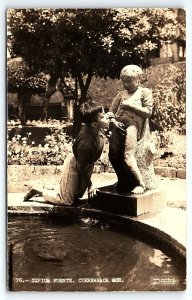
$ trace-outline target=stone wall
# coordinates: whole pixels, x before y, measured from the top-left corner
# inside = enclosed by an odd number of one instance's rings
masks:
[[[39,166],[13,165],[8,165],[7,170],[7,172],[8,178],[15,177],[15,178],[20,174],[31,177],[31,176],[46,175],[60,175],[62,166],[54,166],[56,165],[48,166]],[[155,174],[164,177],[176,178],[185,179],[186,177],[186,171],[185,169],[168,167],[155,167]],[[94,168],[94,173],[102,173],[105,171],[104,170],[103,166],[99,165],[95,165]],[[114,172],[111,166],[110,168],[105,168],[106,173],[107,172]]]

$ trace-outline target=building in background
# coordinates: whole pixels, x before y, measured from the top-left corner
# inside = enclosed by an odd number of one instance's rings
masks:
[[[74,97],[72,94],[68,94],[64,96],[61,92],[57,90],[50,98],[49,105],[49,118],[54,119],[64,120],[71,121],[73,120],[73,113]],[[26,118],[29,120],[39,120],[41,117],[43,110],[43,99],[41,96],[37,95],[32,95],[30,99],[30,102],[26,103]],[[18,98],[16,93],[9,93],[7,98],[8,100],[8,118],[10,119],[14,118],[18,118]]]
[[[186,60],[186,27],[185,14],[185,10],[183,9],[178,9],[177,12],[177,23],[178,25],[175,33],[175,37],[171,42],[163,44],[162,46],[154,51],[154,56],[151,60],[152,65],[156,64],[171,63],[182,61]]]

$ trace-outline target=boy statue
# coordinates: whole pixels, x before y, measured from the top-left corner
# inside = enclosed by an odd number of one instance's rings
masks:
[[[142,74],[142,69],[136,65],[127,65],[121,70],[120,77],[124,87],[124,91],[119,92],[113,101],[108,113],[112,133],[110,138],[109,151],[109,159],[117,175],[118,181],[116,185],[117,192],[132,192],[136,194],[142,194],[148,189],[156,188],[153,164],[154,147],[150,140],[150,134],[148,118],[149,118],[152,112],[153,101],[151,89],[140,87],[140,81]]]

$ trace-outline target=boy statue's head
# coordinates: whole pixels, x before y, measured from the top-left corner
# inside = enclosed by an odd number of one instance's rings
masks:
[[[141,68],[139,66],[135,65],[127,65],[122,69],[120,74],[120,78],[122,81],[124,88],[130,92],[134,92],[138,87],[139,86],[141,77],[143,73]]]

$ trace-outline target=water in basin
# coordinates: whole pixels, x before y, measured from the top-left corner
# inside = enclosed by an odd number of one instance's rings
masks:
[[[105,224],[99,226],[87,224],[87,220],[77,223],[67,223],[60,220],[21,216],[9,217],[8,232],[9,284],[9,289],[16,291],[128,291],[139,290],[143,291],[148,290],[154,291],[161,290],[181,290],[185,289],[185,269],[159,250],[152,247],[134,238],[123,232],[115,231]]]

